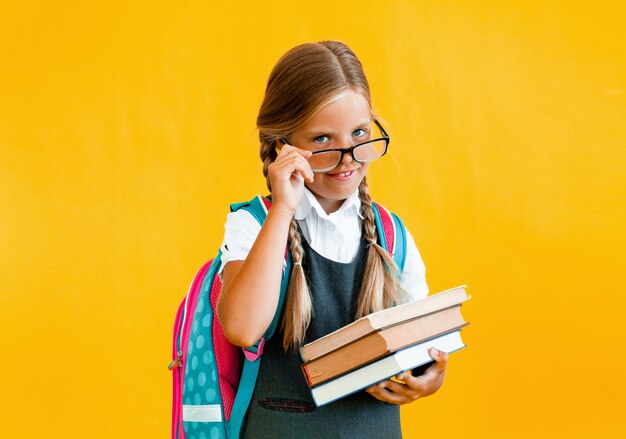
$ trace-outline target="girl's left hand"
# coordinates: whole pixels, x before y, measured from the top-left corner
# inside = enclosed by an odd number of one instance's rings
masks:
[[[435,361],[422,375],[413,377],[410,372],[402,373],[395,378],[404,382],[402,383],[391,380],[387,380],[379,383],[366,389],[367,392],[377,399],[392,404],[405,404],[410,403],[422,397],[430,395],[434,393],[442,386],[445,376],[448,360],[448,354],[431,347],[429,352],[431,356]]]

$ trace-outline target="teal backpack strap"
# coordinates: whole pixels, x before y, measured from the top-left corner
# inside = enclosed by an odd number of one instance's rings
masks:
[[[281,290],[278,307],[273,320],[263,336],[254,346],[244,349],[245,359],[243,367],[238,391],[234,403],[229,426],[229,438],[239,438],[244,417],[249,406],[258,375],[262,353],[265,341],[274,335],[286,294],[291,266],[290,255],[288,259],[287,267],[285,268],[281,285]]]
[[[396,246],[394,254],[394,259],[399,268],[400,272],[403,272],[406,260],[406,229],[403,223],[400,218],[396,215],[392,213],[392,217],[394,221],[396,233]]]
[[[251,213],[261,226],[264,222],[270,205],[270,201],[260,196],[257,196],[251,200],[247,202],[231,204],[230,208],[231,212],[233,212],[243,208],[245,210]]]
[[[234,439],[239,438],[244,417],[249,406],[256,382],[260,365],[260,360],[266,340],[272,337],[276,330],[286,295],[292,265],[290,253],[286,248],[285,255],[286,265],[283,271],[279,300],[274,318],[264,334],[255,345],[244,349],[245,360],[243,366],[237,394],[234,402],[229,424],[229,438]],[[243,209],[251,213],[261,226],[264,222],[271,204],[269,199],[258,196],[248,202],[231,205],[231,211]]]
[[[406,261],[406,229],[400,218],[390,212],[379,204],[374,202],[372,205],[380,245],[391,254],[401,274]]]

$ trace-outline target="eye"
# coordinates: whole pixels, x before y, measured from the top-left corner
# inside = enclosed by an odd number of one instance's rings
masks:
[[[325,135],[320,135],[322,136],[318,136],[313,139],[313,142],[318,143],[324,143],[328,141],[329,139],[329,137]]]
[[[364,129],[357,129],[352,132],[352,136],[357,137],[363,137],[367,135],[367,131]]]

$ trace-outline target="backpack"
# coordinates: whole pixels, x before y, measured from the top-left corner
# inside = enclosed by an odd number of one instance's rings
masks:
[[[215,258],[203,265],[193,279],[187,294],[178,309],[174,324],[172,360],[168,367],[173,373],[173,393],[171,439],[239,439],[242,424],[254,390],[265,340],[273,336],[279,321],[291,270],[291,257],[287,247],[285,253],[286,267],[283,272],[279,301],[273,320],[264,334],[254,346],[243,348],[230,344],[224,335],[215,310],[221,287],[221,281],[217,273],[221,263],[221,250]],[[402,273],[406,257],[406,234],[404,226],[399,218],[376,203],[372,203],[380,245],[389,252]],[[262,225],[271,206],[271,199],[258,196],[247,202],[230,205],[231,212],[244,208]]]

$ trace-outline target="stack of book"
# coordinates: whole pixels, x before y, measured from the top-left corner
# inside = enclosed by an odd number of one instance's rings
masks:
[[[463,285],[413,302],[397,306],[368,315],[321,338],[303,346],[300,351],[303,362],[302,369],[317,407],[324,405],[408,370],[414,369],[432,361],[428,351],[432,346],[449,354],[465,347],[460,335],[460,329],[469,324],[463,318],[460,311],[461,304],[470,298]]]

